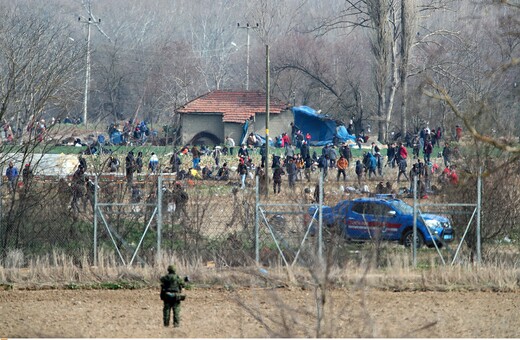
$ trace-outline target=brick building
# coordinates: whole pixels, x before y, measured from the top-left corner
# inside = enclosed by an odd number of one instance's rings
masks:
[[[215,90],[192,100],[176,110],[180,117],[180,132],[182,144],[203,144],[210,145],[223,143],[226,136],[233,138],[238,146],[243,132],[244,122],[249,121],[248,133],[253,132],[265,136],[265,115],[266,97],[265,93],[254,91],[229,91]],[[290,124],[293,120],[293,115],[288,105],[275,98],[271,97],[270,102],[269,137],[273,139],[284,131],[290,133]]]

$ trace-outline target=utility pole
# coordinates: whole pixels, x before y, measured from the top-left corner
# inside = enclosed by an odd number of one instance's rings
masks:
[[[270,100],[270,72],[269,49],[269,45],[266,45],[266,106],[265,139],[266,144],[265,149],[265,184],[266,186],[265,191],[265,195],[267,199],[269,195],[269,136],[269,122]]]
[[[250,90],[249,89],[249,59],[250,41],[250,37],[249,30],[252,29],[259,29],[259,25],[260,24],[256,23],[256,26],[252,26],[248,23],[244,26],[240,26],[240,23],[237,23],[237,28],[242,29],[246,29],[247,33],[247,42],[246,47],[247,45],[247,50],[246,55],[247,53],[246,60],[246,91]]]
[[[91,24],[95,22],[90,17],[83,21],[81,17],[78,17],[78,22],[83,23],[87,25],[87,41],[86,62],[86,66],[85,85],[84,94],[83,117],[83,123],[86,128],[87,124],[88,98],[89,94],[91,65],[90,58],[90,48],[91,28]],[[102,19],[98,19],[98,23],[100,23]]]

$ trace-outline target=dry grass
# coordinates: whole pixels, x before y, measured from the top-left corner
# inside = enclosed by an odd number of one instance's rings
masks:
[[[486,290],[497,291],[518,291],[520,287],[520,269],[516,264],[504,261],[479,266],[467,263],[451,266],[436,265],[434,261],[426,266],[414,269],[411,265],[411,256],[407,253],[390,253],[386,255],[386,266],[377,268],[371,264],[372,260],[368,256],[360,261],[345,263],[342,267],[330,266],[325,277],[320,266],[298,267],[291,268],[291,277],[287,268],[280,266],[266,268],[250,267],[213,267],[199,261],[186,262],[174,256],[167,256],[160,260],[164,265],[130,267],[119,265],[115,253],[99,253],[97,266],[90,265],[86,254],[79,263],[69,257],[56,253],[34,259],[25,266],[21,266],[23,255],[19,252],[10,252],[0,267],[0,284],[5,288],[30,289],[55,288],[132,288],[157,287],[159,276],[164,275],[166,264],[174,262],[180,275],[189,275],[193,285],[200,287],[224,286],[229,288],[250,287],[273,287],[296,286],[308,288],[315,287],[322,280],[335,287],[355,288],[361,286],[384,290],[405,291],[409,290],[462,291]]]

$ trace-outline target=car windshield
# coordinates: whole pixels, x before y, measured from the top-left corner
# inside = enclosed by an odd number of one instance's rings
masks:
[[[413,214],[413,207],[407,204],[403,201],[399,200],[394,200],[393,202],[392,200],[392,205],[396,210],[402,214],[407,214],[405,215]]]

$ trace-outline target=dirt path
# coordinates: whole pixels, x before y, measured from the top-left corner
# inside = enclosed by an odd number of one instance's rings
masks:
[[[162,327],[162,304],[155,290],[94,291],[90,290],[0,291],[0,338],[38,337],[55,338],[61,337],[72,338],[94,337],[101,338],[164,338],[168,337],[209,338],[268,337],[267,329],[235,302],[236,298],[248,306],[257,310],[262,317],[271,316],[276,322],[286,320],[290,334],[279,333],[275,336],[314,336],[315,320],[311,315],[316,315],[312,291],[293,288],[276,290],[246,289],[234,293],[221,289],[199,289],[188,291],[188,299],[183,303],[181,327],[177,329]],[[332,325],[324,325],[329,332],[325,336],[342,337],[461,337],[513,338],[520,337],[520,294],[512,293],[470,292],[395,292],[369,291],[364,294],[335,289],[328,301],[325,315],[332,315]],[[292,313],[286,309],[281,314],[279,306],[283,302],[295,309]],[[276,331],[284,328],[267,321]]]

